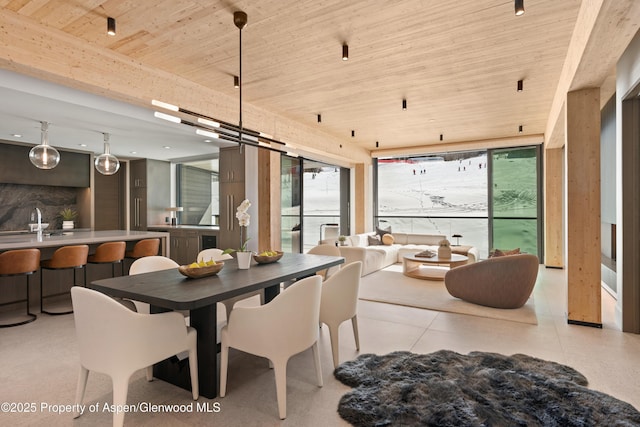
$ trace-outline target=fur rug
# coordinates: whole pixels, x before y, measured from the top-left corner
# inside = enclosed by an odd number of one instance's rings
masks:
[[[603,393],[586,388],[587,380],[583,375],[570,367],[520,354],[508,356],[493,353],[475,352],[465,355],[443,350],[424,355],[407,352],[396,352],[381,356],[366,354],[338,366],[334,373],[337,379],[355,389],[343,396],[339,403],[338,412],[342,418],[356,426],[531,426],[640,426],[640,413],[631,405]]]

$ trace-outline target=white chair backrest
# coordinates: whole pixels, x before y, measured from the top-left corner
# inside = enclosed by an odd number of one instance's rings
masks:
[[[160,315],[148,315],[136,313],[104,294],[90,289],[74,286],[71,290],[75,324],[81,363],[86,369],[111,375],[121,370],[123,366],[135,366],[141,369],[157,362],[157,353],[166,353],[167,346],[175,345],[171,341],[181,344],[179,338],[186,338],[187,331],[182,314],[174,312],[164,313]],[[176,352],[184,349],[179,347]]]
[[[197,259],[198,262],[203,260],[206,261],[212,260],[217,261],[221,261],[234,258],[229,254],[223,254],[223,250],[215,248],[211,248],[209,249],[205,249],[199,252]]]
[[[318,329],[322,279],[316,275],[298,281],[283,291],[269,303],[258,307],[236,307],[231,313],[228,323],[229,335],[234,337],[233,340],[242,344],[237,348],[244,348],[264,349],[253,354],[265,355],[277,353],[291,355],[302,351],[310,347],[318,338]]]
[[[150,272],[170,269],[179,267],[179,264],[167,257],[159,256],[148,256],[146,257],[140,258],[133,262],[130,268],[129,274],[132,275],[145,273]]]
[[[344,320],[350,319],[356,315],[359,288],[362,265],[362,261],[356,261],[344,266],[329,278],[323,282],[322,289],[322,298],[320,320],[330,318]]]
[[[307,253],[317,255],[336,256],[340,257],[341,255],[339,248],[337,246],[330,244],[322,244],[314,247],[310,249]],[[323,277],[323,281],[330,277],[340,269],[340,265],[328,268],[317,272]]]

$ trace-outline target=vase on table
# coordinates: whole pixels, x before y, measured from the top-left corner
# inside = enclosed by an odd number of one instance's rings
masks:
[[[443,259],[449,259],[452,257],[452,253],[450,245],[450,242],[446,239],[443,240],[439,242],[438,253],[438,258]]]
[[[236,252],[238,267],[240,269],[249,269],[250,267],[252,256],[252,252],[250,251],[243,252],[237,251],[239,252]]]

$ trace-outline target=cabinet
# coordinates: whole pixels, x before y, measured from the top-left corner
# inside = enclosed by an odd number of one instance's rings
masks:
[[[227,148],[221,148],[219,155],[219,179],[220,183],[233,182],[245,182],[245,160],[244,151],[240,152],[240,147],[229,147]]]
[[[179,264],[183,265],[195,262],[200,249],[200,235],[197,231],[181,230],[170,230],[170,257]]]
[[[167,213],[166,209],[171,206],[170,195],[170,163],[168,162],[146,159],[130,161],[130,192],[131,196],[130,211],[130,230],[147,230],[148,224],[159,224],[163,223]]]
[[[219,203],[220,214],[219,223],[220,229],[218,247],[223,249],[230,248],[237,249],[240,245],[240,228],[235,216],[237,207],[245,199],[245,184],[244,180],[245,166],[245,160],[244,151],[240,151],[239,147],[232,147],[220,149],[219,166],[220,164]]]

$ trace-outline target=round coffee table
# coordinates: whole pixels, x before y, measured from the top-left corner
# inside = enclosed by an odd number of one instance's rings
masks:
[[[454,268],[467,263],[469,257],[457,254],[452,254],[451,258],[440,258],[436,255],[430,258],[426,257],[419,257],[412,255],[406,255],[403,259],[403,274],[407,276],[419,279],[432,280],[444,280],[444,276],[449,269]]]

